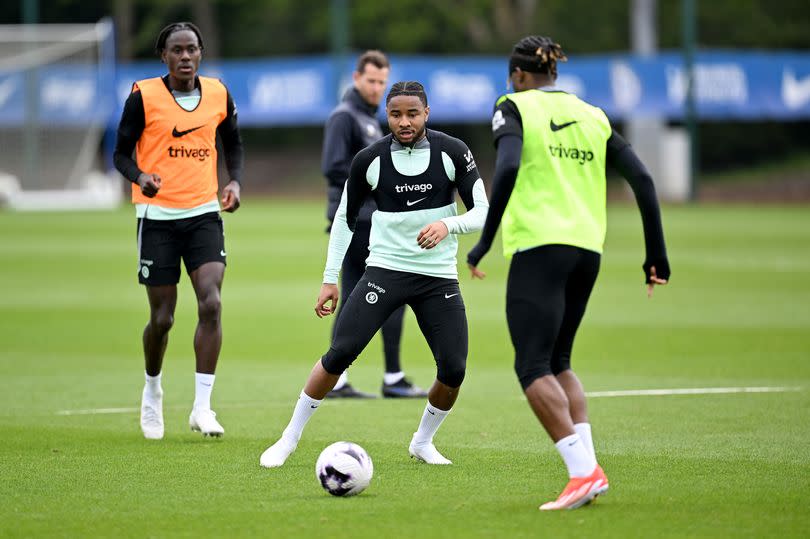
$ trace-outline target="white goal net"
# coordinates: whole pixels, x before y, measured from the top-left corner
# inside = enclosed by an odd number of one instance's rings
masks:
[[[118,205],[122,197],[121,178],[102,172],[105,168],[100,150],[102,140],[115,108],[115,66],[113,29],[110,20],[90,25],[0,25],[0,206],[23,210],[110,208]]]

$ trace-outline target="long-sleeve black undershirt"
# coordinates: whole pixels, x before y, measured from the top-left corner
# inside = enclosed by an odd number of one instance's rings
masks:
[[[127,98],[117,132],[117,139],[113,158],[116,169],[131,182],[136,183],[142,171],[132,156],[137,143],[145,127],[145,115],[142,95],[140,91],[134,91]],[[216,129],[221,141],[229,180],[240,182],[244,163],[244,152],[241,137],[238,126],[236,108],[229,91],[227,97],[227,116]],[[169,88],[167,77],[163,77],[164,84]]]

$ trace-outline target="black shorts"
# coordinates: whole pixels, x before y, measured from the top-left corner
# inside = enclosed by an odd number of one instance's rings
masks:
[[[373,267],[368,267],[342,308],[336,324],[333,341],[329,350],[322,358],[322,364],[326,371],[332,374],[340,374],[356,359],[382,325],[394,311],[406,304],[410,306],[433,354],[437,365],[437,379],[444,384],[454,388],[460,386],[464,377],[468,347],[468,332],[465,308],[457,280],[434,277]]]
[[[156,220],[145,218],[137,219],[138,255],[139,259],[138,278],[140,283],[149,286],[175,285],[179,282],[181,257],[185,265],[187,273],[191,273],[203,264],[209,262],[217,262],[226,263],[226,254],[224,240],[223,222],[218,212],[210,212],[194,217],[172,220]]]
[[[369,246],[371,225],[370,221],[358,220],[351,241],[342,263],[340,275],[340,297],[347,300],[359,281],[363,277],[366,267],[366,260],[369,255]],[[402,332],[405,309],[404,305],[395,310],[381,328],[386,372],[396,372],[401,371],[400,358],[400,343]],[[334,338],[337,325],[336,319],[333,325],[332,337]],[[337,314],[338,319],[342,313],[342,308]]]
[[[515,369],[523,389],[527,388],[536,378],[552,374],[556,375],[570,368],[570,358],[575,336],[599,271],[601,255],[595,252],[567,245],[546,245],[514,254],[510,265],[507,288],[507,320],[512,341],[515,351]]]

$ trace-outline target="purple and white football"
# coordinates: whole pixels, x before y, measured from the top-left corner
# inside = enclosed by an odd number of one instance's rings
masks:
[[[330,445],[322,451],[316,463],[316,477],[326,491],[335,496],[354,496],[367,488],[373,476],[373,462],[365,450],[355,443],[340,441]]]

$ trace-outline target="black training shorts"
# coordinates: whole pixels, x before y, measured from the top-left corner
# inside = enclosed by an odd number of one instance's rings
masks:
[[[506,306],[508,327],[515,351],[515,370],[523,388],[527,388],[535,379],[548,375],[556,375],[570,368],[573,343],[598,274],[601,257],[599,253],[567,245],[545,245],[516,253],[512,258],[508,277]]]
[[[210,212],[194,217],[172,220],[156,220],[145,218],[137,219],[138,254],[139,259],[138,278],[140,283],[149,286],[175,285],[179,282],[181,257],[189,274],[208,261],[226,263],[226,255],[224,240],[223,222],[218,212]]]
[[[465,308],[457,280],[429,276],[374,267],[368,267],[342,308],[336,324],[333,340],[330,349],[322,358],[322,364],[325,370],[332,374],[340,374],[354,361],[393,312],[404,305],[410,306],[433,354],[437,365],[437,379],[444,384],[454,388],[460,386],[464,378],[468,348],[468,332]]]

